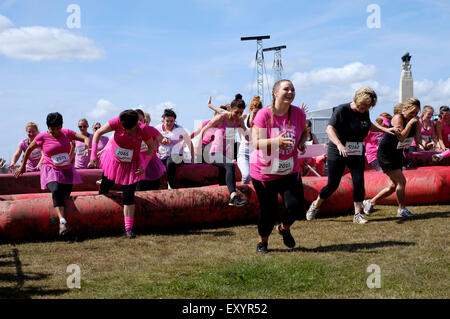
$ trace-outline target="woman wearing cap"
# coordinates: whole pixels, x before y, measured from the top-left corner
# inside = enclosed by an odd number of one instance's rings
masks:
[[[80,141],[84,141],[86,148],[89,148],[90,141],[88,137],[79,134],[69,129],[62,129],[63,119],[62,115],[56,112],[48,114],[46,122],[48,127],[48,132],[38,134],[25,152],[22,164],[16,171],[15,176],[18,177],[25,171],[25,164],[34,149],[41,146],[44,156],[44,160],[40,172],[41,188],[50,190],[52,194],[53,204],[60,221],[59,231],[60,235],[65,235],[68,231],[68,223],[65,212],[65,200],[71,193],[73,184],[82,184],[82,179],[70,161],[70,157],[71,141],[75,140]]]
[[[236,94],[235,99],[231,102],[229,111],[222,114],[218,114],[200,131],[200,139],[203,139],[204,133],[213,128],[215,129],[214,136],[210,150],[210,156],[211,164],[219,168],[219,175],[225,175],[225,181],[230,195],[229,206],[242,206],[247,204],[248,202],[240,197],[236,191],[236,183],[234,157],[234,144],[236,132],[236,129],[240,128],[245,131],[245,126],[241,117],[246,106],[241,94]]]
[[[14,168],[22,153],[26,151],[30,144],[34,141],[35,137],[39,134],[38,125],[32,122],[26,124],[25,130],[28,137],[24,139],[20,142],[16,151],[11,161],[11,165],[7,168],[13,169]],[[40,147],[36,147],[30,155],[27,161],[26,166],[26,172],[30,172],[39,171],[40,167],[39,163],[42,157],[42,150]]]
[[[396,114],[392,119],[391,126],[399,130],[400,134],[396,135],[386,134],[381,141],[378,149],[377,156],[380,165],[383,171],[389,178],[389,185],[383,189],[374,197],[363,202],[364,209],[364,213],[369,215],[372,208],[378,201],[387,197],[395,192],[397,196],[398,208],[397,213],[397,217],[412,217],[414,216],[406,207],[404,203],[406,179],[402,172],[402,168],[404,164],[403,150],[408,149],[411,145],[414,139],[418,145],[420,142],[420,124],[417,116],[420,111],[420,101],[415,98],[410,98],[403,104],[402,114]]]
[[[268,240],[277,219],[278,193],[282,197],[286,210],[281,219],[281,223],[277,227],[277,231],[282,236],[284,244],[290,248],[295,247],[295,240],[291,234],[290,228],[294,222],[304,210],[304,194],[299,162],[297,158],[299,152],[304,153],[306,149],[305,143],[307,135],[305,123],[306,117],[304,110],[291,104],[295,98],[295,88],[290,80],[280,80],[274,84],[272,92],[272,104],[260,110],[253,121],[252,134],[253,145],[255,149],[251,154],[250,163],[250,171],[252,182],[258,198],[260,209],[260,214],[258,218],[258,229],[259,239],[256,249],[256,253],[268,253]]]
[[[98,130],[94,134],[91,157],[89,167],[98,167],[98,161],[97,150],[100,137],[105,134],[114,131],[114,135],[110,140],[110,145],[102,154],[100,160],[100,167],[103,172],[102,180],[100,185],[99,194],[107,194],[114,184],[121,184],[123,193],[125,235],[129,238],[134,238],[133,228],[135,208],[135,192],[138,181],[142,179],[148,161],[140,157],[141,142],[143,141],[147,144],[149,156],[153,153],[155,146],[153,139],[154,138],[152,130],[143,123],[138,121],[138,113],[133,110],[125,110],[117,117],[110,120]]]
[[[326,131],[330,141],[327,151],[328,179],[327,185],[321,190],[317,199],[313,201],[306,215],[307,220],[313,220],[324,201],[332,195],[337,190],[346,167],[348,167],[352,176],[353,188],[353,195],[355,214],[353,219],[354,223],[363,224],[368,221],[362,215],[363,209],[362,204],[365,194],[364,178],[365,158],[365,149],[363,141],[370,131],[383,132],[391,134],[395,134],[398,130],[394,128],[386,128],[370,121],[369,110],[377,104],[377,94],[370,88],[366,87],[356,91],[353,102],[340,105],[335,109],[327,127]]]

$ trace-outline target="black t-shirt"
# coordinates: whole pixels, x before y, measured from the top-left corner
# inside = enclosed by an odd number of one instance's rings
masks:
[[[403,153],[403,149],[397,150],[397,146],[399,142],[399,141],[396,135],[386,134],[385,134],[379,144],[379,148],[387,152],[391,152],[396,151]],[[410,130],[407,136],[407,138],[414,137],[418,128],[417,123],[410,129]],[[404,127],[407,125],[405,117],[401,114],[400,113],[403,123]],[[389,128],[393,127],[391,124]]]
[[[361,113],[357,111],[351,110],[350,103],[346,103],[338,106],[334,111],[330,120],[328,124],[335,128],[336,134],[339,139],[345,147],[346,141],[355,142],[362,142],[367,135],[371,126],[369,112]],[[337,149],[336,145],[330,141],[330,146]]]

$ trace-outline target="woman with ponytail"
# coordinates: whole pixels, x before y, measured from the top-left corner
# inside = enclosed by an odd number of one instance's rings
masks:
[[[246,106],[241,94],[236,94],[235,99],[231,102],[229,111],[222,114],[218,114],[205,126],[201,130],[199,139],[203,140],[203,134],[212,128],[215,128],[214,133],[214,138],[210,150],[210,157],[211,163],[219,168],[219,172],[221,176],[225,175],[225,181],[230,194],[229,206],[242,206],[247,204],[248,202],[240,197],[236,191],[236,184],[234,158],[234,140],[236,133],[236,129],[240,128],[245,131],[245,125],[241,117]]]

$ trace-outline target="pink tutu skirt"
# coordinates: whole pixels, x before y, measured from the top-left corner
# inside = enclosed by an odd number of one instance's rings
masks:
[[[51,182],[57,182],[63,184],[79,184],[83,183],[81,177],[74,167],[67,169],[57,169],[50,165],[43,164],[41,168],[40,173],[41,189],[45,190],[47,188],[46,185]]]
[[[142,179],[146,180],[153,181],[161,178],[164,173],[166,172],[166,168],[165,166],[160,159],[156,156],[155,158],[151,160],[148,164],[145,173],[145,177]]]
[[[106,178],[115,182],[115,184],[126,185],[130,185],[136,183],[144,178],[145,174],[138,176],[135,174],[138,168],[138,161],[133,159],[130,163],[125,162],[121,162],[114,156],[113,152],[113,148],[110,147],[101,154],[100,161],[100,168],[102,169],[103,173]]]

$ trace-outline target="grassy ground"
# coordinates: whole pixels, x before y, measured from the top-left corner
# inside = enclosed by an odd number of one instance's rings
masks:
[[[284,247],[280,236],[274,231],[269,243],[270,253],[262,256],[255,253],[257,238],[256,224],[215,228],[207,228],[178,232],[140,234],[135,240],[128,240],[120,236],[112,236],[74,241],[61,241],[14,244],[0,244],[0,298],[284,298],[450,298],[449,222],[450,205],[409,207],[416,216],[413,220],[401,220],[395,217],[396,208],[392,206],[378,206],[367,225],[353,225],[351,216],[320,218],[313,221],[298,221],[293,225],[292,232],[297,241],[297,247],[291,250]],[[67,284],[67,267],[71,264],[77,264],[81,271],[81,289],[68,289]],[[366,268],[372,264],[379,265],[381,272],[381,288],[369,289],[366,282],[370,274]]]

